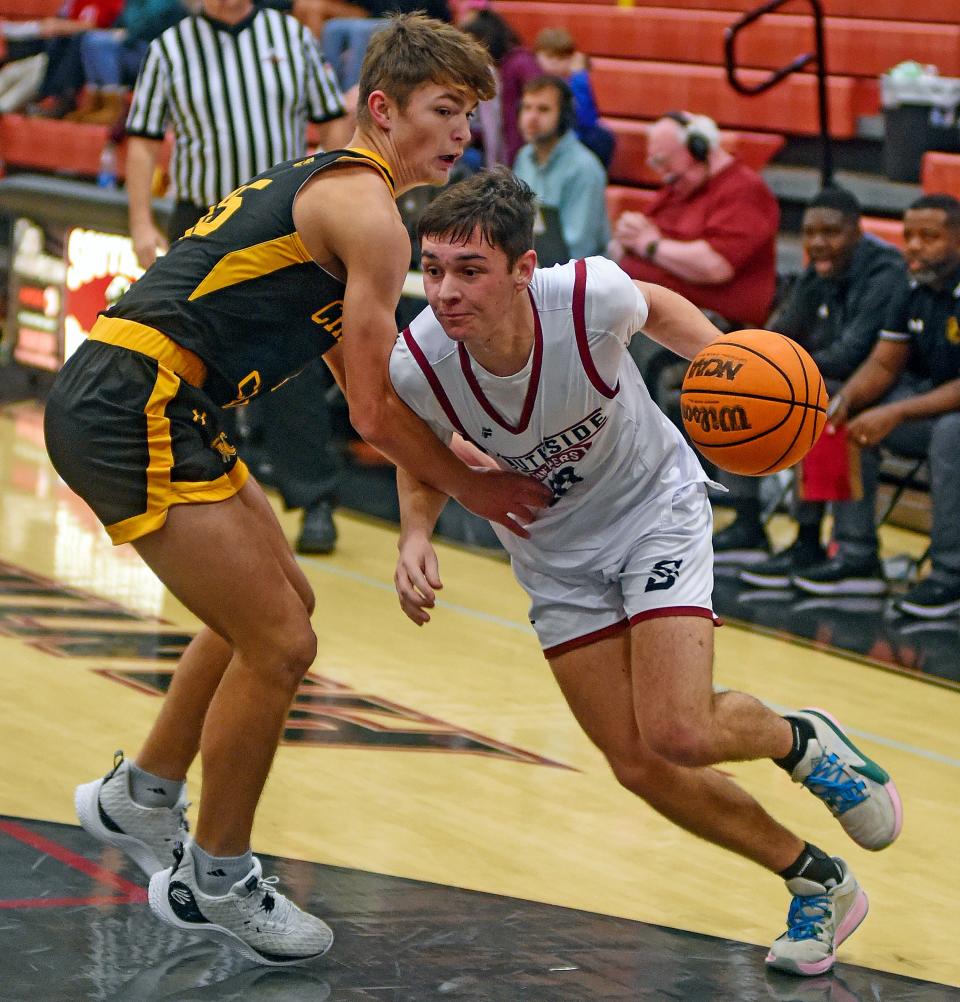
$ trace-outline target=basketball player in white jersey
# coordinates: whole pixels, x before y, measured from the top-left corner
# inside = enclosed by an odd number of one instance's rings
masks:
[[[794,973],[813,976],[831,968],[837,947],[864,919],[868,900],[845,862],[801,840],[768,815],[752,797],[711,766],[721,762],[771,758],[827,804],[856,843],[873,851],[888,846],[898,835],[903,814],[894,784],[823,711],[803,710],[781,717],[747,694],[713,691],[712,519],[702,467],[679,433],[653,403],[625,346],[638,329],[688,359],[720,334],[689,301],[661,287],[633,281],[612,262],[598,257],[538,271],[532,244],[534,195],[508,171],[498,168],[453,186],[430,203],[419,224],[428,308],[397,338],[389,371],[398,395],[465,459],[529,474],[552,488],[553,504],[528,526],[529,539],[494,526],[531,601],[530,618],[561,689],[580,725],[605,755],[619,782],[662,814],[692,833],[749,858],[784,878],[793,896],[785,932],[773,944],[766,963]],[[437,559],[429,539],[446,498],[400,471],[402,526],[396,584],[403,611],[417,624],[428,622],[440,581]]]

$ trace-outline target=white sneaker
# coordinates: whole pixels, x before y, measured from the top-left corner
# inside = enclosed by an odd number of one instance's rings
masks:
[[[843,880],[831,888],[801,876],[785,882],[794,896],[788,912],[786,932],[775,940],[765,960],[768,966],[803,976],[820,975],[831,969],[836,959],[836,950],[858,927],[868,912],[868,898],[843,860],[833,857],[843,873]]]
[[[186,840],[188,828],[186,817],[187,803],[185,785],[176,804],[171,808],[153,808],[140,805],[131,798],[129,764],[124,760],[122,751],[116,751],[113,769],[103,778],[78,786],[75,791],[75,809],[82,827],[98,841],[118,848],[128,856],[149,876],[172,865],[175,844]]]
[[[817,737],[808,741],[805,755],[792,772],[792,779],[801,784],[825,803],[849,836],[861,847],[874,851],[886,848],[897,838],[902,828],[903,812],[899,794],[889,774],[856,747],[835,719],[823,710],[805,709],[787,715],[807,720],[814,728]]]
[[[267,966],[280,966],[306,961],[322,956],[333,943],[333,932],[322,920],[303,911],[276,889],[278,877],[263,878],[259,860],[254,856],[252,870],[223,896],[208,896],[198,888],[190,842],[177,852],[176,865],[154,875],[149,885],[149,904],[155,915],[167,924],[184,931],[224,939],[239,949],[251,960]]]

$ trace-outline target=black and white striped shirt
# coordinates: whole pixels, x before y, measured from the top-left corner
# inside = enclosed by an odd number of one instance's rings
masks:
[[[127,122],[128,135],[162,140],[169,120],[176,135],[170,172],[176,198],[203,206],[215,204],[248,179],[275,164],[306,153],[306,121],[323,122],[343,115],[343,101],[333,71],[323,60],[311,33],[294,18],[272,9],[258,9],[237,25],[226,25],[202,14],[185,18],[152,41],[137,82]]]

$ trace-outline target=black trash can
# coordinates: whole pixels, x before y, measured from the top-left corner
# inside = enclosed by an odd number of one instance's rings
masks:
[[[882,78],[882,88],[885,126],[884,167],[886,175],[890,180],[914,183],[919,182],[922,156],[928,150],[960,152],[960,120],[957,115],[960,104],[960,79],[929,76],[900,80],[887,76]]]

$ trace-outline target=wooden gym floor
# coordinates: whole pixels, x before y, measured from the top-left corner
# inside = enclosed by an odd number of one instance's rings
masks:
[[[833,712],[898,781],[905,805],[904,835],[887,853],[869,854],[850,844],[825,809],[768,762],[725,767],[791,828],[849,862],[871,898],[871,915],[842,949],[836,974],[803,981],[765,973],[764,949],[782,928],[789,898],[777,878],[674,829],[618,787],[563,705],[526,621],[524,598],[500,559],[453,545],[440,547],[446,587],[433,623],[419,631],[400,615],[391,587],[395,535],[388,523],[338,512],[341,539],[334,557],[302,560],[318,596],[319,656],[295,703],[259,815],[254,844],[292,896],[330,920],[338,939],[327,959],[298,969],[257,969],[224,950],[162,928],[147,911],[141,877],[117,852],[103,850],[74,825],[72,787],[108,770],[117,747],[134,754],[155,713],[176,658],[197,624],[161,587],[128,546],[114,549],[91,515],[55,477],[44,455],[38,406],[20,403],[0,411],[0,695],[6,718],[0,737],[0,927],[4,936],[0,999],[395,999],[572,1000],[617,999],[960,1000],[957,839],[960,822],[960,716],[956,641],[933,644],[917,666],[889,641],[870,643],[883,610],[790,610],[782,600],[766,620],[722,581],[717,600],[730,620],[717,634],[717,684],[749,690],[777,708],[820,704]],[[862,619],[866,641],[843,616]],[[280,515],[292,537],[297,516]]]

